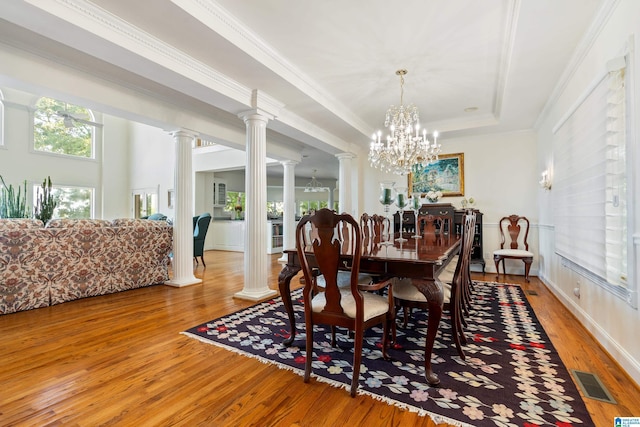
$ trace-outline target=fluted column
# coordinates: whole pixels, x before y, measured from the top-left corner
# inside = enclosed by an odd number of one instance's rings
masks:
[[[193,185],[192,155],[193,151],[192,145],[196,134],[189,131],[181,130],[170,133],[175,139],[176,161],[174,178],[175,204],[173,230],[173,260],[172,265],[173,277],[165,284],[178,287],[186,286],[202,282],[202,280],[195,277],[193,273]]]
[[[295,166],[300,162],[292,160],[280,161],[284,168],[283,179],[283,203],[284,207],[283,218],[283,249],[295,249],[295,229],[296,225],[295,220],[295,214],[296,210],[295,201]],[[282,257],[278,259],[281,262],[287,262],[287,255],[283,253]]]
[[[245,249],[244,272],[244,289],[233,296],[240,298],[257,301],[275,296],[277,292],[269,288],[268,283],[267,246],[266,229],[267,225],[266,164],[266,124],[271,117],[258,110],[253,110],[240,115],[246,126],[246,152],[245,185],[246,200],[244,245]]]
[[[335,155],[339,161],[339,198],[338,196],[339,207],[338,212],[343,213],[345,212],[354,215],[352,204],[352,169],[351,160],[357,156],[351,153],[340,153]]]

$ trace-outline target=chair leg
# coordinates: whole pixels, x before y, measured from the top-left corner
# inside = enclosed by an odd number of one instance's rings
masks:
[[[196,264],[196,267],[198,265],[198,261],[197,257],[194,256],[194,260]]]
[[[523,259],[525,266],[525,278],[526,282],[530,282],[529,277],[529,273],[532,262],[532,259],[526,258],[524,259]]]
[[[206,266],[203,256],[200,256],[203,266],[206,267]]]
[[[308,383],[310,379],[310,376],[312,368],[313,344],[313,324],[310,322],[306,322],[306,355],[305,366],[304,383]]]
[[[360,326],[356,326],[355,335],[354,348],[353,374],[350,395],[351,393],[351,397],[355,397],[357,389],[359,385],[359,376],[361,360],[363,343],[363,332],[361,324]]]
[[[403,328],[407,329],[408,320],[411,310],[408,306],[404,306],[403,309]]]
[[[465,360],[465,354],[462,348],[461,342],[464,335],[460,318],[460,305],[459,293],[456,286],[452,286],[452,290],[450,302],[451,322],[452,334],[457,351],[462,360]]]

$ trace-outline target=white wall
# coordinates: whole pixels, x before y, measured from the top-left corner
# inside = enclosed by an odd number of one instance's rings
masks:
[[[174,189],[175,153],[175,144],[173,136],[159,128],[138,123],[130,122],[128,138],[131,142],[129,154],[129,172],[131,177],[130,190],[141,189],[154,189],[158,194],[158,211],[172,219],[174,215],[174,209],[168,207],[168,190]],[[133,216],[132,210],[129,215]]]
[[[585,326],[588,330],[633,378],[636,382],[640,384],[640,341],[637,336],[640,323],[640,313],[626,302],[564,266],[555,254],[554,239],[552,190],[540,194],[539,207],[541,221],[540,238],[541,277],[558,297]],[[623,53],[623,49],[632,34],[640,34],[640,2],[633,0],[621,0],[600,31],[594,33],[574,68],[568,70],[567,79],[560,82],[564,88],[549,106],[538,130],[538,164],[540,169],[553,164],[552,129],[594,79],[604,73],[606,61]],[[633,145],[635,172],[639,166],[637,132],[640,128],[640,119],[637,108],[640,104],[640,63],[637,59],[639,52],[637,47],[632,51],[636,59],[632,73],[635,91],[631,100],[637,109],[631,117],[636,130],[636,139],[629,142]],[[631,200],[635,226],[634,249],[638,254],[640,220],[640,207],[637,196]],[[636,172],[630,181],[636,189],[640,188],[640,176]],[[635,254],[635,269],[639,272],[638,258]],[[580,288],[580,297],[573,294],[576,287]],[[638,286],[636,277],[633,286]]]
[[[475,136],[453,139],[447,139],[445,134],[441,139],[443,154],[464,153],[464,177],[465,197],[473,197],[476,201],[475,208],[483,212],[483,249],[487,272],[495,272],[492,252],[499,247],[498,220],[513,213],[525,216],[532,222],[529,239],[530,249],[536,255],[531,270],[531,275],[537,275],[538,231],[538,216],[539,172],[535,163],[531,161],[537,157],[536,136],[532,131]],[[407,187],[407,178],[389,174],[383,174],[372,169],[365,162],[362,197],[362,212],[384,214],[383,208],[378,199],[380,181],[390,180]],[[524,275],[524,263],[517,261],[506,260],[507,273]],[[451,203],[457,208],[461,208],[462,197],[443,197],[441,203]],[[396,212],[396,208],[392,205],[391,212]]]

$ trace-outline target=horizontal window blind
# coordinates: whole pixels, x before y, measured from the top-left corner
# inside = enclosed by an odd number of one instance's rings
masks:
[[[625,109],[624,68],[617,68],[596,80],[557,126],[554,130],[553,144],[554,162],[554,213],[556,253],[602,280],[615,285],[626,286],[627,251],[626,202]]]

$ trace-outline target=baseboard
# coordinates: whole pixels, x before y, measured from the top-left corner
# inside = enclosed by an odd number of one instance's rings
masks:
[[[636,360],[622,347],[598,324],[593,319],[590,315],[586,312],[569,297],[552,281],[545,276],[538,276],[543,283],[576,318],[600,346],[618,365],[627,375],[630,381],[634,382],[636,387],[640,389],[640,363]]]

